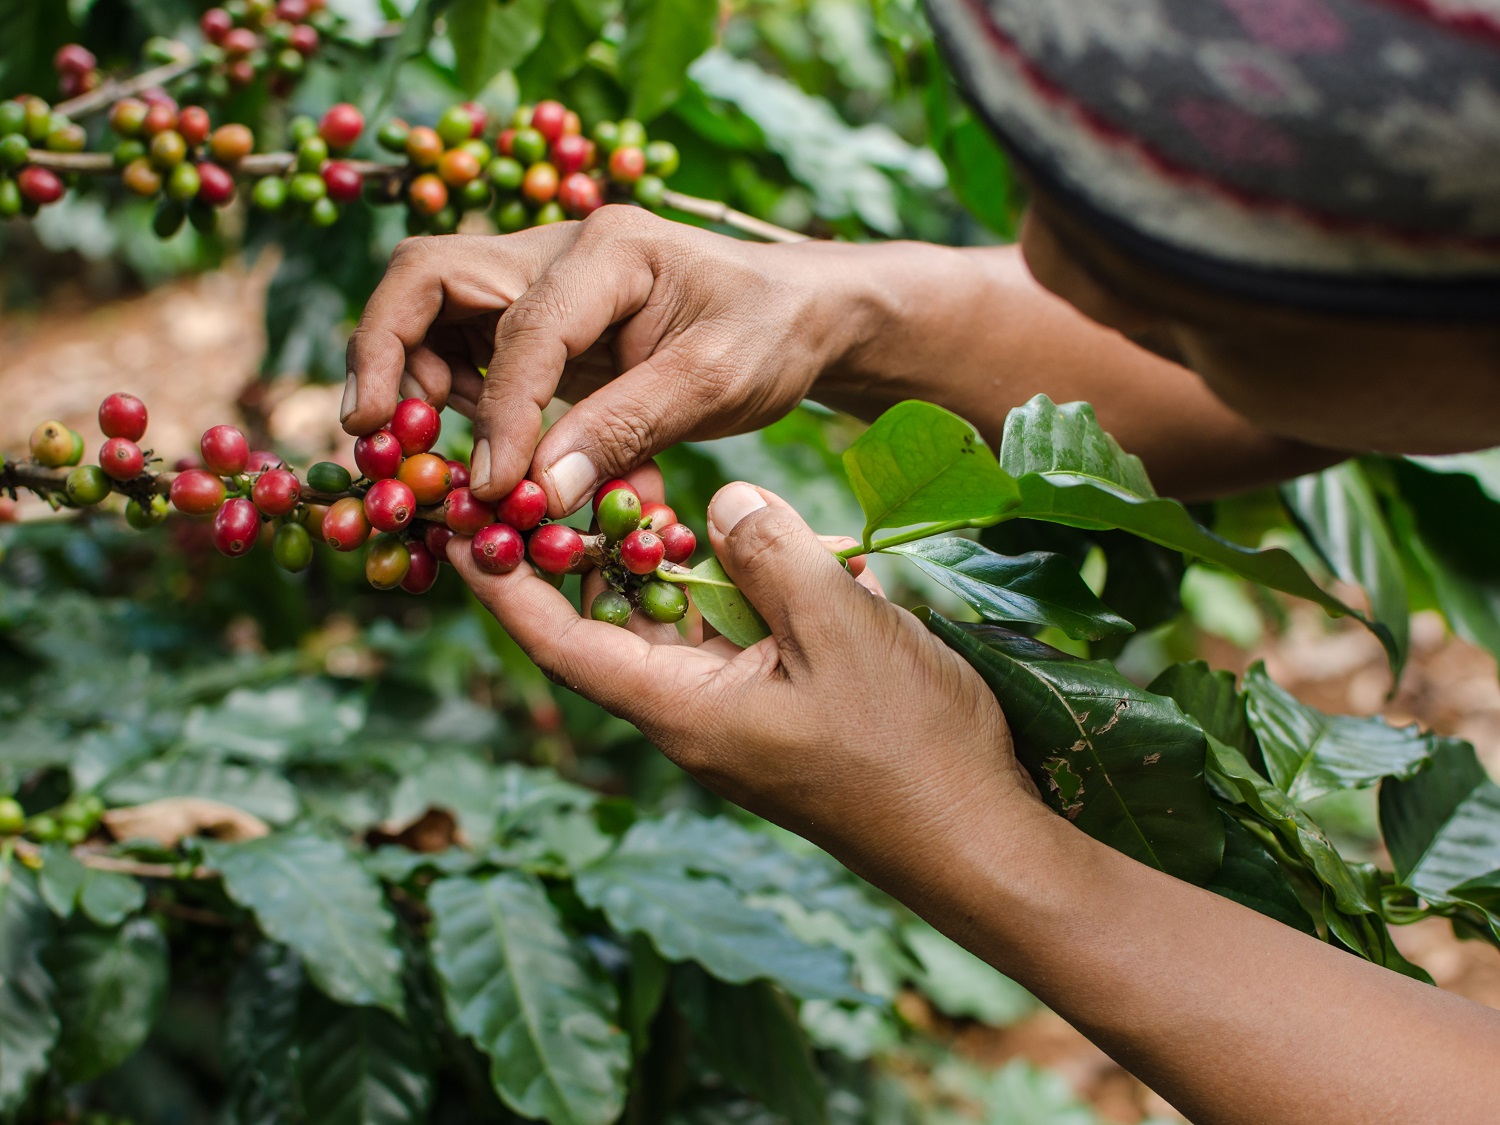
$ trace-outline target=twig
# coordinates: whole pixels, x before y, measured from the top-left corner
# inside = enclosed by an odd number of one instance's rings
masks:
[[[55,112],[75,119],[108,106],[119,100],[139,93],[156,86],[161,86],[196,69],[201,64],[199,59],[190,54],[183,58],[143,72],[125,81],[109,79],[93,90],[53,106]]]
[[[213,911],[153,896],[148,899],[148,908],[164,915],[192,923],[219,928],[233,928],[234,924],[231,920]]]
[[[734,209],[722,202],[695,197],[667,189],[663,196],[664,205],[694,216],[716,222],[769,242],[793,243],[811,240],[809,236],[754,217]]]
[[[86,849],[74,849],[71,853],[76,860],[85,867],[142,878],[171,879],[189,878],[199,880],[216,878],[218,873],[205,866],[196,866],[185,874],[179,865],[143,862],[109,855]],[[18,839],[14,842],[15,852],[32,865],[43,862],[40,848],[28,840]]]

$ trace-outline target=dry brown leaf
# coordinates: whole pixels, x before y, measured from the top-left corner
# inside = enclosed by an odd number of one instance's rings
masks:
[[[171,797],[135,806],[117,808],[106,811],[103,816],[104,823],[116,840],[147,839],[165,848],[173,848],[184,839],[195,836],[206,836],[233,842],[249,840],[267,835],[271,828],[259,818],[230,804],[197,797]]]
[[[445,808],[430,806],[417,817],[399,821],[389,820],[371,829],[367,835],[367,843],[372,847],[388,844],[398,845],[417,852],[428,853],[441,851],[454,846],[468,846],[468,842],[459,828],[455,816]]]

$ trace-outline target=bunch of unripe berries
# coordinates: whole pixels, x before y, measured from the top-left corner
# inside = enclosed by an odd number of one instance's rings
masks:
[[[53,110],[50,104],[40,97],[25,96],[0,102],[0,218],[10,218],[23,213],[31,214],[62,197],[66,184],[57,172],[32,162],[32,148],[56,152],[81,152],[87,145],[87,136],[83,127]]]
[[[554,580],[598,568],[608,588],[593,600],[591,616],[624,625],[637,608],[656,621],[675,622],[687,613],[687,595],[662,572],[663,565],[687,563],[696,549],[696,537],[665,504],[645,504],[627,481],[613,480],[599,489],[594,500],[596,530],[586,535],[564,524],[545,521],[547,501],[541,486],[524,479],[499,503],[482,502],[470,489],[467,464],[432,452],[442,430],[438,411],[421,399],[402,399],[387,427],[356,439],[353,454],[359,477],[333,461],[311,465],[303,480],[274,453],[252,450],[244,433],[229,424],[205,430],[200,442],[201,460],[180,460],[171,479],[147,471],[156,458],[140,445],[149,423],[146,405],[132,394],[116,393],[103,400],[97,417],[105,439],[93,464],[83,464],[84,439],[59,421],[44,422],[31,434],[31,460],[46,469],[70,469],[57,485],[29,483],[59,505],[90,508],[117,491],[127,496],[126,522],[141,531],[161,523],[173,508],[184,515],[212,520],[212,543],[225,556],[240,557],[254,549],[266,525],[274,526],[271,548],[277,564],[295,573],[308,567],[318,540],[341,552],[366,548],[365,574],[372,587],[421,594],[433,587],[454,535],[470,536],[473,561],[486,574],[509,574],[528,556],[538,571]]]
[[[230,0],[225,5],[207,10],[199,21],[205,42],[197,56],[207,71],[203,86],[208,97],[223,97],[232,89],[247,87],[263,74],[267,76],[271,94],[281,96],[287,94],[321,44],[320,28],[330,31],[335,21],[324,0]]]
[[[81,843],[90,837],[98,826],[105,810],[104,802],[96,795],[91,793],[75,797],[45,812],[40,812],[28,817],[19,802],[10,796],[0,797],[0,837],[11,837],[24,834],[36,843],[59,842],[71,846]]]
[[[492,208],[495,225],[504,233],[572,218],[582,219],[609,200],[633,201],[650,208],[660,207],[666,190],[663,177],[671,175],[680,163],[676,147],[666,141],[648,142],[643,125],[636,121],[602,122],[586,138],[579,115],[556,100],[519,108],[508,125],[487,141],[489,118],[484,108],[472,102],[449,107],[434,126],[412,126],[398,119],[384,123],[376,134],[380,146],[407,159],[406,174],[375,185],[375,199],[406,202],[411,233],[444,233],[455,230],[464,211]]]

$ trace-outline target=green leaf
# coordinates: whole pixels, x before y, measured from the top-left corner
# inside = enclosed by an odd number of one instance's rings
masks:
[[[1221,868],[1205,886],[1213,892],[1294,928],[1316,936],[1316,926],[1299,899],[1293,886],[1275,858],[1258,838],[1229,814],[1225,813],[1225,852]]]
[[[1008,158],[988,129],[973,116],[956,92],[950,75],[935,44],[925,44],[922,57],[927,64],[924,101],[927,112],[930,143],[947,168],[950,189],[971,213],[1005,242],[1014,242],[1020,206]]]
[[[999,454],[999,465],[1016,479],[1030,473],[1058,472],[1095,478],[1114,485],[1145,499],[1157,497],[1139,457],[1125,453],[1115,440],[1100,426],[1090,405],[1081,401],[1057,405],[1046,394],[1038,394],[1022,406],[1012,409],[1007,416]]]
[[[732,582],[717,558],[710,557],[686,573],[674,572],[673,581],[690,588],[693,601],[706,621],[722,635],[741,648],[745,648],[770,635],[769,629],[750,601]]]
[[[363,698],[353,693],[339,694],[324,680],[307,678],[265,689],[236,689],[215,706],[194,708],[188,715],[182,734],[183,747],[192,750],[206,750],[274,763],[305,750],[326,751],[345,742],[364,725],[366,710]]]
[[[342,1006],[314,992],[304,998],[296,1042],[298,1082],[301,1096],[301,1107],[308,1125],[405,1125],[425,1121],[432,1094],[430,1067],[425,1051],[413,1030],[380,1008]]]
[[[848,958],[835,948],[809,945],[797,939],[775,913],[748,905],[743,895],[719,878],[694,875],[714,864],[693,824],[641,821],[632,827],[614,852],[576,874],[575,890],[585,904],[603,911],[613,927],[622,934],[646,933],[662,956],[672,962],[696,961],[716,977],[737,984],[756,979],[773,980],[797,997],[860,1000],[864,995],[851,984]]]
[[[883,413],[844,453],[844,466],[866,519],[862,540],[869,547],[874,531],[928,523],[981,526],[994,522],[1017,501],[1015,485],[969,423],[957,415],[931,404],[914,400],[901,403]]]
[[[31,874],[8,860],[0,865],[0,1114],[13,1114],[22,1106],[33,1083],[46,1071],[47,1058],[59,1033],[59,1020],[52,1007],[55,984],[41,957],[54,932],[54,920],[40,896]]]
[[[401,958],[395,942],[393,918],[385,905],[380,887],[345,844],[301,829],[242,843],[205,842],[204,849],[208,862],[222,874],[226,891],[234,901],[254,912],[264,934],[298,952],[312,981],[331,998],[350,1005],[377,1005],[402,1017]]]
[[[300,997],[304,994],[304,976],[299,957],[287,947],[273,942],[261,942],[241,964],[231,980],[227,996],[224,1041],[225,1071],[229,1080],[228,1113],[232,1125],[284,1125],[292,1120],[294,1105],[295,1034]]]
[[[445,18],[448,37],[453,47],[458,85],[467,96],[475,94],[500,72],[515,69],[542,40],[549,0],[454,0]]]
[[[403,67],[425,52],[432,37],[437,19],[449,5],[450,0],[416,0],[401,20],[401,29],[383,66],[383,75],[372,74],[367,87],[369,92],[361,105],[367,119],[375,118],[392,101]]]
[[[1373,618],[1372,629],[1389,633],[1381,639],[1395,656],[1392,669],[1398,677],[1406,656],[1409,637],[1409,600],[1401,558],[1377,496],[1359,463],[1350,461],[1318,474],[1301,477],[1282,486],[1281,493],[1285,504],[1300,529],[1339,579],[1366,590]]]
[[[1260,753],[1246,715],[1244,698],[1237,687],[1234,675],[1226,670],[1212,670],[1204,660],[1171,665],[1151,681],[1148,691],[1171,698],[1209,734],[1243,754],[1252,764],[1260,765]]]
[[[664,999],[670,978],[670,966],[657,952],[645,936],[637,934],[630,936],[630,965],[626,986],[623,990],[622,1021],[631,1043],[633,1056],[638,1059],[646,1054],[650,1046],[652,1025]]]
[[[703,1052],[712,1067],[733,1084],[785,1118],[789,1125],[826,1125],[826,1091],[805,1032],[800,1025],[795,1005],[781,992],[763,981],[734,986],[717,980],[693,966],[684,966],[674,974],[673,997],[694,1031],[694,1044]]]
[[[1296,803],[1343,790],[1369,787],[1387,776],[1409,777],[1427,764],[1438,740],[1420,732],[1417,727],[1395,728],[1380,719],[1326,714],[1302,703],[1272,681],[1259,662],[1244,674],[1247,717],[1262,749],[1270,779]]]
[[[78,907],[92,920],[106,927],[117,926],[144,906],[146,897],[144,888],[136,878],[119,873],[87,868],[78,895]]]
[[[158,1017],[166,991],[169,973],[167,941],[154,921],[137,917],[118,929],[73,928],[48,952],[47,959],[57,984],[56,1008],[62,1028],[51,1064],[66,1083],[86,1082],[119,1066],[144,1043]]]
[[[1144,863],[1190,881],[1201,882],[1218,869],[1222,855],[1222,826],[1203,780],[1206,736],[1172,701],[1139,688],[1107,662],[1077,660],[1033,640],[994,626],[955,623],[928,609],[918,610],[932,631],[968,660],[994,691],[1012,726],[1018,757],[1032,775],[1050,805],[1089,834]]]
[[[541,39],[518,68],[516,74],[523,96],[529,100],[549,96],[555,92],[558,83],[572,76],[581,68],[605,24],[618,6],[618,0],[552,0],[547,7],[546,23]]]
[[[713,44],[718,12],[717,0],[626,0],[624,8],[625,32],[619,55],[619,80],[631,95],[630,116],[648,123],[677,101],[686,86],[688,67]]]
[[[279,773],[265,766],[235,764],[213,755],[196,753],[154,758],[110,779],[103,787],[102,793],[112,805],[139,804],[166,797],[199,797],[230,804],[275,825],[287,824],[298,814],[300,804],[296,788]]]
[[[1112,634],[1134,632],[1132,624],[1114,613],[1092,593],[1070,561],[1060,554],[1037,552],[1016,556],[1001,555],[971,540],[957,537],[939,537],[896,546],[890,550],[912,560],[922,571],[958,595],[987,622],[1023,622],[1059,628],[1072,638],[1098,639]]]
[[[570,939],[538,879],[522,873],[505,872],[482,879],[450,878],[434,883],[428,899],[434,918],[433,958],[453,1025],[491,1058],[491,1079],[502,1100],[517,1113],[562,1125],[609,1125],[624,1107],[630,1044],[617,1025],[616,996],[587,956]]]
[[[65,920],[71,916],[77,904],[78,895],[87,875],[87,869],[73,856],[71,851],[66,845],[55,843],[44,846],[41,850],[42,866],[36,876],[39,892],[50,909],[60,918]]]
[[[1442,739],[1427,767],[1408,779],[1392,779],[1381,783],[1380,816],[1383,835],[1398,879],[1428,902],[1438,906],[1473,904],[1488,913],[1496,935],[1500,940],[1500,917],[1489,894],[1472,895],[1467,892],[1483,891],[1500,867],[1500,786],[1490,779],[1469,743]]]

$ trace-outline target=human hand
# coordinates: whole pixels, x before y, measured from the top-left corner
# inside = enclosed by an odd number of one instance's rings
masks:
[[[991,692],[976,673],[910,614],[881,598],[857,567],[847,571],[793,510],[772,494],[740,482],[720,490],[709,507],[709,539],[725,569],[764,617],[773,635],[741,652],[723,637],[688,645],[673,628],[635,618],[627,629],[581,618],[565,596],[525,565],[505,576],[486,575],[473,566],[467,538],[450,543],[449,559],[514,639],[553,678],[636,725],[671,758],[715,792],[824,846],[859,873],[888,884],[932,852],[947,827],[1005,815],[1005,808],[1045,811],[1014,760],[1008,727]],[[660,480],[645,469],[631,481],[646,493],[660,489]]]
[[[498,499],[527,474],[543,486],[554,518],[577,509],[602,481],[628,472],[673,443],[756,429],[787,413],[802,399],[851,331],[849,308],[837,309],[838,274],[815,251],[750,244],[658,218],[637,208],[604,207],[582,222],[552,224],[509,236],[418,238],[401,243],[349,343],[343,425],[352,434],[368,433],[387,423],[400,396],[422,397],[435,406],[452,405],[476,423],[470,485],[481,499]],[[543,409],[556,394],[578,403],[540,439]]]

